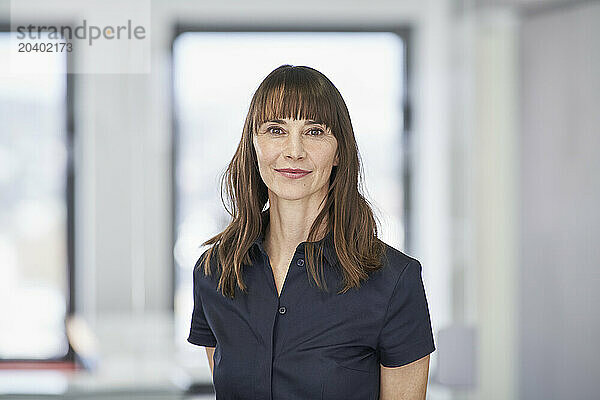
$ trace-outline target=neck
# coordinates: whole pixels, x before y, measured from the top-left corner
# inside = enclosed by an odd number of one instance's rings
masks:
[[[294,251],[301,242],[307,241],[311,226],[324,205],[325,201],[319,207],[322,197],[311,200],[300,201],[300,200],[293,201],[277,199],[273,201],[269,200],[269,223],[265,232],[265,243],[266,249],[270,256],[276,259]],[[320,240],[325,236],[327,229],[327,218],[324,218],[318,232],[316,240]]]

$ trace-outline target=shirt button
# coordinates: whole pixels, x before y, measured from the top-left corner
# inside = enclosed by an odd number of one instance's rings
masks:
[[[279,306],[278,312],[281,314],[285,314],[286,310],[286,307],[285,306],[281,306],[280,308]]]
[[[297,264],[299,267],[303,267],[304,265],[304,259],[299,259],[297,260]]]

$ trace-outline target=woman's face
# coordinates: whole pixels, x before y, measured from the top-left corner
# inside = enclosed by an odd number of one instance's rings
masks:
[[[253,142],[257,157],[260,174],[270,193],[269,199],[273,195],[283,199],[296,200],[317,196],[319,202],[327,193],[332,166],[338,166],[337,147],[337,141],[329,128],[324,125],[307,120],[286,119],[267,121],[258,127],[258,131],[253,135]],[[285,169],[302,170],[298,173],[292,173],[284,171]]]

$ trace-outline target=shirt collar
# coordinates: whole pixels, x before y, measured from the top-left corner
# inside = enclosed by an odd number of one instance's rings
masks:
[[[320,240],[313,242],[318,245],[322,243],[323,245],[323,254],[330,266],[335,266],[338,262],[333,239],[333,234],[331,230],[325,236],[325,237]],[[259,251],[266,255],[267,254],[265,249],[264,242],[264,231],[261,231],[260,235],[254,240],[251,246],[251,250],[255,248]],[[305,244],[309,242],[305,241],[299,244],[296,249],[295,253],[300,253],[304,254]]]

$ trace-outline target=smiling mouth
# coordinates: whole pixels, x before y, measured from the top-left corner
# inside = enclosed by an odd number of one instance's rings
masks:
[[[302,178],[312,172],[312,171],[303,170],[299,169],[277,169],[275,170],[284,176],[285,176],[289,178],[296,179]]]

